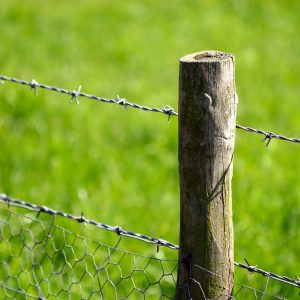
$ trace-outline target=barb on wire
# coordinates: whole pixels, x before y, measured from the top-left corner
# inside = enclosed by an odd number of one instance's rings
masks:
[[[242,126],[240,125],[236,125],[236,128],[249,132],[251,132],[263,135],[266,137],[261,141],[265,141],[267,140],[266,146],[268,146],[271,140],[272,139],[274,138],[282,140],[296,143],[300,143],[300,139],[298,138],[291,138],[276,134],[271,132],[253,128],[249,127]]]
[[[84,223],[96,226],[96,227],[110,231],[115,233],[120,236],[125,236],[130,238],[134,238],[145,242],[154,244],[159,246],[163,246],[172,249],[178,249],[178,246],[164,240],[138,233],[136,233],[125,230],[118,226],[113,226],[85,218],[82,213],[81,216],[74,216],[70,214],[58,211],[50,208],[46,206],[42,206],[30,203],[17,199],[11,198],[4,194],[0,194],[0,201],[8,205],[22,207],[31,210],[37,211],[39,215],[41,213],[46,213],[50,215],[55,215],[70,219],[76,221],[80,223]]]
[[[257,273],[270,278],[296,287],[300,288],[300,281],[298,277],[296,275],[297,280],[292,279],[286,276],[282,276],[274,273],[273,272],[269,272],[261,269],[256,266],[250,265],[248,261],[245,259],[246,264],[238,263],[236,262],[234,263],[237,267],[242,268],[247,270],[251,273]]]
[[[120,96],[118,94],[117,97],[117,104],[122,105],[124,106],[127,111],[127,103],[126,99],[118,97]]]
[[[71,93],[72,96],[70,100],[70,103],[72,103],[75,98],[76,104],[79,104],[78,96],[80,95],[80,91],[82,86],[80,84],[77,91],[73,90]]]
[[[122,98],[117,97],[117,99],[109,99],[88,94],[80,92],[80,88],[76,91],[72,91],[65,89],[53,86],[49,86],[44,84],[38,84],[36,80],[28,81],[22,80],[5,76],[0,76],[0,80],[7,81],[29,86],[35,90],[38,88],[46,89],[52,91],[70,95],[72,97],[71,102],[74,98],[78,104],[78,97],[83,97],[102,102],[116,104],[124,106],[126,110],[128,106],[131,107],[142,110],[146,111],[157,112],[162,113],[168,115],[169,121],[171,116],[178,116],[178,113],[175,112],[174,109],[169,106],[163,106],[160,108],[153,108],[129,102]]]
[[[35,96],[37,96],[37,90],[38,84],[36,80],[34,79],[33,78],[30,84],[31,87],[34,91]]]

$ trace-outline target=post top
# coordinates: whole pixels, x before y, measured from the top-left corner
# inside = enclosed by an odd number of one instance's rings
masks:
[[[209,51],[203,51],[190,54],[183,56],[180,60],[181,62],[185,62],[189,63],[189,62],[193,63],[198,62],[217,62],[219,61],[231,59],[231,60],[234,59],[234,55],[232,54],[219,51],[211,50],[207,50]]]

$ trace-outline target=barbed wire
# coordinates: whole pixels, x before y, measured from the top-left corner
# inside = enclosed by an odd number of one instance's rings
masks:
[[[263,135],[266,137],[261,141],[267,141],[266,146],[268,146],[271,140],[274,138],[295,143],[300,143],[300,139],[296,138],[291,138],[280,135],[274,133],[269,131],[265,131],[260,129],[250,128],[252,127],[247,127],[239,125],[236,125],[236,128],[249,132],[251,132]]]
[[[70,214],[55,210],[50,208],[46,206],[42,206],[34,204],[13,198],[9,197],[4,194],[0,194],[0,202],[9,206],[14,206],[24,208],[30,210],[36,211],[38,217],[40,213],[45,213],[51,215],[59,216],[75,221],[79,223],[84,223],[92,225],[97,227],[101,229],[107,230],[115,233],[120,236],[123,236],[140,240],[148,243],[155,244],[159,251],[159,247],[163,246],[175,250],[179,250],[179,246],[165,240],[152,237],[143,234],[132,232],[125,230],[118,226],[113,226],[85,218],[83,215],[79,216],[74,216]],[[277,281],[299,288],[300,288],[300,277],[295,276],[296,280],[286,276],[279,275],[273,272],[266,271],[255,266],[249,264],[245,258],[246,264],[235,262],[234,263],[237,267],[248,270],[251,273],[256,273]]]
[[[245,258],[246,264],[239,263],[235,262],[234,264],[240,268],[243,268],[247,270],[252,273],[257,273],[262,275],[287,284],[300,288],[300,277],[296,276],[297,280],[292,279],[286,276],[282,276],[274,273],[273,272],[269,272],[261,269],[256,266],[251,266]]]
[[[7,81],[29,86],[34,90],[35,96],[36,94],[37,88],[40,88],[60,93],[66,94],[71,96],[70,102],[75,100],[78,105],[79,103],[78,97],[83,97],[90,99],[107,103],[111,103],[121,105],[127,109],[127,107],[131,107],[142,110],[147,111],[163,113],[163,114],[168,115],[168,120],[169,122],[172,115],[177,116],[179,114],[175,112],[173,108],[167,105],[163,106],[160,108],[154,108],[145,106],[130,102],[125,99],[118,96],[116,99],[110,99],[80,92],[82,86],[79,86],[78,90],[73,90],[73,91],[62,88],[47,85],[43,84],[39,84],[36,80],[28,81],[18,79],[5,76],[0,76],[0,80]]]
[[[79,216],[74,216],[70,214],[52,209],[46,206],[42,206],[30,203],[20,200],[13,198],[11,198],[4,194],[0,194],[0,201],[7,204],[7,205],[11,205],[26,208],[30,210],[38,211],[38,215],[41,213],[46,213],[51,215],[55,215],[70,219],[77,222],[82,223],[93,225],[101,229],[107,230],[115,233],[120,236],[125,236],[130,238],[134,238],[149,243],[157,245],[157,247],[161,247],[161,246],[169,248],[178,250],[179,248],[178,246],[164,240],[138,233],[131,232],[123,229],[119,226],[113,226],[85,218],[83,215]]]
[[[78,97],[83,97],[102,102],[116,104],[124,106],[125,108],[130,107],[147,111],[162,113],[168,116],[168,122],[170,122],[171,116],[180,116],[171,106],[167,105],[160,107],[162,108],[149,107],[130,102],[125,99],[118,96],[114,99],[110,99],[89,94],[81,92],[81,84],[77,90],[69,90],[62,88],[47,85],[43,84],[40,84],[34,79],[30,81],[27,81],[6,76],[0,75],[0,80],[7,81],[19,84],[28,86],[34,90],[34,94],[37,95],[37,88],[40,88],[60,93],[66,94],[71,96],[70,102],[75,100],[78,105],[79,103]],[[285,141],[296,143],[300,143],[300,138],[292,138],[277,134],[269,131],[248,127],[246,126],[236,125],[236,128],[249,132],[260,134],[266,136],[262,141],[267,141],[266,146],[268,146],[272,139],[279,139]]]

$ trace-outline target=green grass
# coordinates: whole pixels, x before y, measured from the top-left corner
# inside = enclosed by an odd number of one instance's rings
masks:
[[[81,91],[110,98],[120,95],[130,101],[149,106],[159,107],[168,103],[177,110],[178,60],[183,55],[201,50],[216,49],[234,53],[236,58],[236,83],[239,96],[238,124],[265,129],[289,136],[300,136],[300,120],[298,111],[300,54],[299,27],[300,4],[296,1],[197,1],[104,1],[50,1],[40,4],[30,0],[23,3],[19,1],[4,1],[0,6],[1,41],[0,54],[1,74],[57,86],[73,90],[82,85]],[[179,218],[179,203],[177,161],[177,119],[173,117],[168,125],[167,116],[95,102],[80,98],[80,105],[70,104],[68,96],[38,89],[38,97],[27,87],[6,83],[0,86],[0,191],[15,197],[79,215],[82,211],[89,218],[146,234],[164,238],[178,244]],[[235,152],[233,188],[235,241],[235,261],[246,259],[264,269],[292,277],[300,275],[298,266],[300,215],[299,203],[300,191],[298,171],[300,167],[299,145],[275,140],[266,149],[258,135],[238,131]],[[285,287],[278,283],[272,291],[277,292]],[[237,280],[242,281],[246,278],[238,271]],[[289,296],[297,295],[297,290],[293,290]]]

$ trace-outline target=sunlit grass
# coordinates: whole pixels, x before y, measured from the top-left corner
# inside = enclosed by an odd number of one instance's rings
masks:
[[[1,39],[0,56],[1,74],[29,80],[34,78],[39,82],[74,90],[82,84],[82,91],[106,97],[121,96],[132,102],[157,107],[167,104],[177,109],[178,59],[182,56],[199,50],[216,49],[234,53],[236,57],[236,83],[239,96],[238,123],[276,132],[290,136],[300,136],[300,120],[298,115],[300,51],[299,32],[300,21],[299,17],[300,5],[294,1],[279,2],[263,1],[204,1],[197,3],[193,1],[120,1],[100,1],[90,0],[71,5],[68,1],[53,1],[37,5],[35,1],[6,1],[0,5]],[[134,231],[165,238],[177,244],[179,225],[179,204],[177,162],[177,118],[172,118],[169,125],[165,116],[81,99],[79,105],[69,104],[69,96],[38,90],[37,98],[29,88],[6,83],[0,86],[0,190],[12,196],[77,214],[83,212],[88,217]],[[298,274],[297,257],[299,250],[299,200],[298,173],[300,158],[298,145],[274,140],[266,149],[259,136],[238,130],[235,155],[233,187],[236,261],[241,261],[246,257],[250,262],[266,269],[293,277]]]

